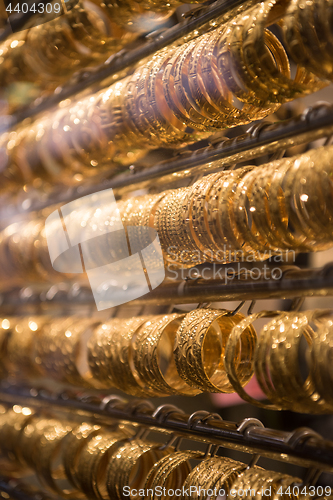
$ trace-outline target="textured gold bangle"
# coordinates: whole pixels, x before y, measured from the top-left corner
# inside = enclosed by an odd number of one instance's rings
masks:
[[[190,387],[179,377],[173,360],[172,351],[175,340],[177,328],[178,328],[185,314],[172,314],[152,319],[146,323],[138,330],[133,343],[133,360],[135,368],[140,379],[145,388],[146,392],[152,396],[176,394],[183,394],[192,395],[200,392]],[[166,363],[167,367],[162,371],[161,365]]]
[[[207,497],[209,492],[213,492],[210,498],[218,498],[221,490],[224,490],[224,494],[229,495],[231,489],[233,485],[233,481],[237,478],[239,472],[246,468],[245,464],[223,457],[212,457],[204,460],[191,471],[184,483],[184,489],[190,488],[194,488],[193,498],[197,499],[201,498],[200,490],[204,490]]]
[[[99,434],[88,441],[81,451],[78,462],[77,469],[76,479],[82,491],[90,498],[97,500],[106,499],[108,498],[106,486],[106,464],[112,462],[114,453],[121,450],[122,443],[128,438],[125,434],[118,432],[108,433]]]
[[[101,431],[101,426],[96,424],[92,424],[84,422],[78,427],[73,429],[71,433],[67,437],[62,457],[65,473],[68,479],[75,488],[79,489],[80,485],[77,479],[78,469],[77,471],[79,457],[82,450],[89,440],[98,435]]]
[[[225,176],[220,172],[203,178],[193,185],[191,192],[192,203],[190,204],[189,215],[189,224],[191,233],[194,241],[200,251],[204,252],[209,248],[211,241],[211,233],[209,229],[209,214],[207,209],[207,205],[209,208],[209,198],[210,192],[215,183],[219,182],[220,178]],[[213,254],[211,260],[215,260]]]
[[[114,318],[95,329],[93,335],[88,343],[88,362],[94,378],[100,382],[106,387],[114,386],[130,394],[140,397],[148,396],[136,373],[132,361],[132,338],[141,326],[152,318],[149,316],[136,317],[138,318],[124,319]]]
[[[242,314],[228,315],[229,311],[223,310],[197,309],[187,314],[183,320],[176,334],[174,353],[176,366],[179,374],[189,385],[212,392],[234,392],[233,388],[230,384],[224,365],[225,345],[233,327],[244,318]],[[235,353],[234,362],[242,383],[246,383],[251,377],[253,373],[252,366],[253,351],[256,340],[256,334],[254,328],[245,328],[245,334],[242,340],[242,348]]]
[[[266,496],[271,500],[277,500],[280,498],[290,497],[296,500],[299,496],[302,497],[299,493],[295,494],[293,492],[294,491],[293,486],[301,484],[301,480],[295,477],[290,476],[286,474],[263,470],[258,467],[250,468],[241,473],[232,484],[232,489],[235,491],[247,491],[247,497],[251,500],[256,500],[262,497],[262,493],[264,490]],[[292,493],[289,496],[286,492],[288,488]]]
[[[164,497],[170,499],[175,497],[168,494],[168,487],[174,491],[182,487],[184,481],[190,472],[191,470],[190,460],[196,459],[200,459],[204,456],[202,453],[193,451],[177,451],[167,455],[167,456],[160,459],[151,469],[146,479],[145,488],[148,493],[147,500],[156,500],[158,497],[156,493],[156,488],[166,489],[167,493]]]
[[[152,443],[144,442],[140,440],[136,440],[127,443],[118,449],[117,453],[112,456],[108,466],[107,477],[107,490],[110,498],[117,499],[122,499],[127,498],[123,490],[125,486],[140,489],[144,484],[145,479],[150,469],[154,464],[158,460],[167,454],[167,450],[163,450],[157,445]],[[137,473],[133,475],[135,468]]]

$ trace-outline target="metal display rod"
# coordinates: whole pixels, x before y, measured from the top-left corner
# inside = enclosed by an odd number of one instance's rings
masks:
[[[283,149],[332,135],[333,131],[333,106],[326,103],[320,103],[317,105],[309,108],[299,116],[285,121],[273,123],[265,121],[251,126],[246,133],[231,139],[223,139],[207,147],[196,149],[192,151],[187,150],[179,152],[175,158],[160,162],[154,166],[141,171],[129,170],[111,179],[106,179],[99,183],[79,186],[71,189],[63,189],[57,192],[45,201],[40,201],[40,196],[36,198],[23,213],[41,210],[54,204],[64,204],[84,196],[103,190],[112,188],[116,196],[120,196],[126,192],[144,188],[154,185],[155,188],[178,179],[199,175],[204,175],[229,166],[241,161],[248,161],[266,154],[273,154]],[[7,218],[8,214],[2,209],[0,213],[0,218]],[[15,213],[20,213],[19,206],[17,212],[15,206]]]
[[[188,279],[173,281],[169,280],[148,294],[130,302],[126,305],[158,305],[191,304],[205,302],[240,301],[279,298],[288,298],[333,295],[333,262],[320,269],[300,269],[295,266],[281,267],[281,274],[279,271],[279,279],[272,277],[268,279],[255,280],[250,277],[245,278],[235,275],[218,279],[205,279],[199,276],[194,279]],[[0,294],[0,314],[15,314],[18,307],[22,307],[27,311],[36,308],[42,313],[44,305],[47,312],[50,307],[96,307],[90,287],[84,283],[61,283],[50,287],[40,286],[4,291]]]
[[[0,389],[0,400],[6,404],[15,404],[59,409],[70,412],[77,410],[91,414],[92,417],[98,415],[106,417],[134,422],[149,427],[169,430],[177,435],[221,446],[288,462],[306,467],[315,467],[321,470],[333,471],[333,442],[326,440],[309,428],[298,428],[292,432],[288,432],[265,428],[261,421],[253,418],[247,418],[238,423],[225,421],[217,414],[212,414],[206,411],[198,411],[189,416],[173,405],[165,404],[156,409],[150,401],[136,400],[127,401],[118,396],[100,396],[79,395],[72,393],[56,393],[43,389],[39,390],[14,386]]]

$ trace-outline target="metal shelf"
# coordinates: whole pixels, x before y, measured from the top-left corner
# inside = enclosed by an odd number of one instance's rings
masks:
[[[21,203],[18,208],[11,205],[0,208],[0,220],[22,213],[27,213],[40,210],[55,204],[63,204],[101,190],[112,188],[116,197],[137,189],[148,188],[152,186],[156,189],[162,189],[167,184],[182,179],[200,175],[204,175],[233,165],[237,162],[249,161],[260,156],[277,153],[290,147],[329,136],[333,134],[333,105],[326,103],[321,103],[317,105],[309,108],[297,117],[285,121],[273,123],[265,121],[252,125],[246,133],[231,139],[223,138],[217,142],[207,147],[192,145],[193,151],[185,150],[179,151],[175,158],[163,161],[150,168],[138,171],[128,168],[125,172],[110,179],[106,178],[100,183],[91,183],[87,186],[83,185],[68,189],[62,189],[50,195],[46,201],[41,201],[39,196],[33,198],[31,205],[23,211]]]
[[[97,415],[110,418],[135,422],[141,425],[159,429],[166,429],[180,436],[217,445],[292,463],[306,467],[315,467],[321,470],[333,472],[333,442],[325,440],[317,433],[307,428],[299,428],[290,433],[267,428],[259,420],[252,418],[247,418],[238,423],[225,421],[218,414],[211,414],[206,411],[198,411],[189,416],[175,406],[166,404],[155,409],[154,405],[148,401],[138,400],[127,401],[118,396],[92,396],[88,394],[56,393],[43,389],[35,389],[10,386],[6,388],[0,388],[0,399],[3,403],[16,404],[35,407],[52,407],[66,412],[75,410],[88,413],[93,417]]]
[[[208,302],[257,300],[277,298],[288,298],[333,295],[333,262],[320,269],[300,269],[295,266],[281,266],[281,277],[277,279],[271,278],[258,281],[250,278],[234,277],[230,279],[204,279],[199,276],[194,279],[175,281],[167,281],[148,294],[126,304],[126,306],[139,305],[144,306],[182,304],[196,304],[203,301]],[[86,283],[81,284],[77,283],[61,283],[57,285],[41,285],[2,291],[0,295],[0,314],[17,314],[17,307],[23,308],[26,313],[31,311],[48,312],[54,308],[96,307],[90,287]]]

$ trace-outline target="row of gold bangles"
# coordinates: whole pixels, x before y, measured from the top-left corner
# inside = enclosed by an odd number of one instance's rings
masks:
[[[150,500],[161,498],[219,498],[225,494],[239,498],[238,490],[247,491],[246,497],[254,500],[261,499],[263,488],[268,499],[287,498],[310,498],[310,489],[302,486],[302,481],[296,477],[263,469],[257,466],[249,468],[246,464],[220,456],[211,456],[205,457],[204,453],[197,451],[178,450],[169,445],[163,445],[136,437],[138,428],[132,424],[113,424],[106,426],[85,422],[65,421],[39,416],[31,408],[16,405],[12,408],[0,407],[0,447],[2,454],[10,460],[14,460],[24,468],[33,469],[42,484],[62,497],[77,498],[87,497],[91,500],[125,499],[143,498]]]
[[[204,308],[181,314],[175,313],[162,316],[144,316],[127,319],[114,318],[102,323],[98,320],[73,317],[51,319],[44,317],[2,319],[1,333],[2,377],[33,380],[41,377],[72,385],[101,388],[115,387],[126,393],[141,397],[151,397],[181,394],[190,396],[203,392],[238,393],[244,400],[265,408],[286,409],[306,413],[325,413],[333,409],[332,372],[330,361],[333,342],[332,311],[280,312],[264,311],[245,317],[239,313],[234,314],[230,311]],[[246,386],[254,373],[265,398],[271,401],[254,400],[246,391]],[[261,331],[258,341],[252,322],[267,317],[267,324]]]
[[[76,4],[64,14],[62,8],[63,4],[59,1],[53,5],[53,13],[55,18],[48,22],[13,35],[0,45],[1,62],[0,67],[0,83],[3,88],[14,82],[30,82],[48,90],[53,90],[61,84],[69,80],[74,73],[88,66],[101,64],[114,52],[133,41],[140,33],[152,31],[169,17],[176,6],[182,3],[181,0],[171,0],[167,3],[156,0],[133,1],[129,0],[118,2],[116,0],[101,2],[94,0],[79,0]],[[45,9],[50,10],[51,3],[46,5]],[[249,5],[254,2],[250,0]]]
[[[288,57],[279,39],[265,27],[281,20],[282,26],[289,2],[280,0],[266,0],[252,6],[232,19],[216,28],[178,47],[168,47],[157,53],[147,62],[138,67],[132,74],[98,93],[60,107],[54,112],[3,136],[1,145],[7,152],[8,166],[1,174],[2,185],[32,182],[35,176],[57,181],[70,182],[69,176],[73,179],[73,170],[77,174],[92,174],[103,167],[112,165],[113,160],[130,162],[129,154],[133,155],[136,151],[163,146],[181,145],[225,128],[247,123],[264,117],[277,110],[282,103],[317,90],[328,84],[303,67],[298,67],[295,78],[291,77]],[[293,41],[288,24],[285,29],[291,46]],[[331,2],[322,2],[323,17]],[[331,62],[331,51],[325,55]]]
[[[159,194],[145,195],[118,201],[117,205],[109,199],[107,190],[100,198],[100,210],[84,208],[76,211],[75,231],[85,231],[85,239],[91,240],[103,233],[107,225],[112,231],[112,226],[120,217],[123,228],[143,228],[136,233],[137,245],[142,249],[151,243],[148,227],[156,230],[160,241],[166,269],[189,268],[205,262],[217,263],[262,261],[275,255],[282,261],[289,257],[295,258],[295,252],[320,251],[331,247],[333,243],[333,206],[332,201],[333,145],[312,150],[302,155],[273,161],[260,167],[246,167],[207,175],[188,187],[165,191]],[[41,212],[38,218],[11,224],[0,233],[0,281],[24,285],[28,282],[54,282],[69,278],[77,279],[77,275],[58,272],[52,267],[46,235],[45,215]],[[115,254],[122,249],[120,230],[98,239],[87,257],[95,268],[120,259]],[[160,252],[150,258],[150,269],[161,268]],[[60,239],[53,237],[52,246],[57,255],[61,254]],[[57,219],[49,225],[48,231],[58,235]],[[71,264],[67,266],[69,272],[73,269]],[[68,228],[66,215],[64,220]]]

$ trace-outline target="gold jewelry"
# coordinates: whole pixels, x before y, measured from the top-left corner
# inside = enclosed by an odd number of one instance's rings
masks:
[[[145,479],[148,472],[155,462],[167,454],[167,450],[162,450],[158,445],[151,443],[147,443],[140,440],[135,440],[127,443],[117,450],[117,453],[112,456],[108,466],[107,475],[107,490],[110,498],[117,499],[124,499],[126,496],[123,491],[125,486],[132,488],[140,489],[144,484]],[[133,475],[135,468],[137,472]]]
[[[78,427],[72,429],[66,439],[65,448],[62,457],[62,459],[66,476],[71,483],[75,488],[79,489],[80,485],[77,479],[78,469],[77,471],[79,457],[83,448],[89,440],[98,435],[101,431],[101,426],[84,422]]]
[[[240,313],[230,316],[230,312],[225,310],[197,309],[187,314],[183,320],[176,334],[174,353],[176,366],[179,374],[189,385],[199,388],[204,391],[217,392],[234,392],[229,382],[227,373],[224,366],[225,346],[233,327],[244,318]],[[245,334],[242,340],[241,349],[236,351],[234,358],[235,368],[244,384],[252,378],[253,370],[252,366],[253,358],[253,351],[256,340],[256,331],[251,327],[244,330]]]
[[[223,457],[212,457],[204,460],[192,470],[192,471],[187,477],[184,483],[184,489],[192,487],[194,490],[193,498],[197,499],[201,498],[200,490],[204,490],[207,497],[208,495],[208,490],[214,493],[209,498],[218,498],[220,490],[223,490],[228,495],[233,487],[233,483],[240,471],[246,468],[245,464]]]
[[[192,469],[189,460],[200,459],[203,457],[203,453],[192,451],[175,451],[160,459],[150,470],[147,476],[144,488],[148,493],[147,500],[157,500],[158,496],[155,492],[157,487],[164,489],[165,488],[167,492],[164,496],[169,499],[174,498],[174,495],[170,496],[168,492],[169,488],[175,491],[182,488],[184,481]]]
[[[94,378],[106,387],[114,386],[130,394],[140,397],[147,396],[147,392],[136,373],[132,361],[132,339],[141,326],[151,319],[150,315],[126,320],[114,318],[96,328],[88,343],[88,362]]]
[[[78,461],[76,479],[82,491],[90,498],[99,500],[108,498],[105,484],[106,476],[106,463],[112,463],[113,455],[117,449],[117,457],[121,450],[122,442],[126,441],[127,437],[124,433],[117,432],[109,433],[104,432],[93,437],[88,442],[81,451]]]
[[[152,318],[140,328],[134,338],[133,345],[133,360],[135,368],[142,385],[145,387],[146,392],[152,396],[175,394],[184,394],[191,395],[199,393],[187,385],[178,375],[172,354],[173,347],[177,333],[176,333],[184,314],[171,314],[160,317]],[[167,367],[162,371],[161,364],[166,364]]]

